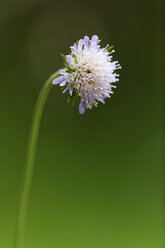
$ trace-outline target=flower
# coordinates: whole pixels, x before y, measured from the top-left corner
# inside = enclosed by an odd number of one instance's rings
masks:
[[[97,106],[99,101],[104,103],[105,99],[109,97],[113,93],[112,88],[116,88],[116,86],[112,84],[120,80],[118,78],[119,74],[114,71],[121,68],[118,61],[112,61],[112,53],[115,51],[111,49],[114,47],[108,45],[102,49],[99,44],[100,41],[97,35],[93,35],[91,39],[87,36],[75,43],[71,48],[71,52],[69,55],[63,56],[65,60],[66,68],[65,70],[59,70],[60,76],[54,79],[52,83],[55,84],[59,84],[63,89],[63,93],[69,91],[69,98],[73,98],[78,96],[80,98],[79,109],[79,114],[84,114],[85,109],[90,109],[94,106]]]

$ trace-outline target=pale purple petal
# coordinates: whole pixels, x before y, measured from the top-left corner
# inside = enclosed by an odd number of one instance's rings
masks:
[[[78,50],[81,51],[82,51],[82,46],[84,42],[83,38],[82,40],[81,38],[78,43]]]
[[[98,45],[99,39],[97,35],[93,35],[91,40],[92,42],[96,42]]]
[[[71,61],[70,60],[72,56],[70,55],[66,55],[66,60],[69,65],[70,65]]]
[[[73,46],[77,49],[77,44],[75,42]]]
[[[65,75],[67,73],[63,70],[59,70],[59,72],[61,75]]]
[[[85,108],[83,103],[81,102],[80,101],[79,108],[79,112],[80,114],[84,114],[85,112]]]
[[[62,92],[63,94],[68,91],[69,88],[67,86]]]
[[[75,49],[72,45],[70,48],[71,48],[71,51],[74,55],[75,53]]]
[[[56,78],[52,81],[52,84],[56,85],[57,84],[61,83],[65,78],[65,76],[60,76]]]
[[[99,40],[98,36],[97,35],[93,35],[95,36],[92,36],[91,43],[90,47],[97,47]]]
[[[65,86],[65,84],[66,84],[68,80],[66,79],[64,80],[60,83],[60,86]]]
[[[90,37],[86,36],[84,38],[84,45],[88,47],[89,45],[89,38]]]

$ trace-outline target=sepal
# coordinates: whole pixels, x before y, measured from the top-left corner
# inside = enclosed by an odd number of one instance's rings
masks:
[[[109,52],[114,48],[113,44],[112,46],[108,46],[105,50],[105,51]]]

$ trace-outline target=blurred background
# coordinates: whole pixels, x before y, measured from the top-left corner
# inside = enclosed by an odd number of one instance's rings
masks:
[[[119,61],[123,68],[120,72],[120,80],[111,99],[106,101],[105,105],[99,104],[98,108],[86,112],[84,116],[78,115],[78,106],[66,105],[67,95],[62,95],[59,87],[53,87],[47,101],[41,127],[32,187],[29,205],[24,248],[112,248],[164,248],[165,244],[163,237],[165,229],[164,225],[163,152],[163,62],[163,0],[147,1],[124,0],[85,1],[19,0],[0,0],[0,28],[1,32],[0,45],[0,185],[0,248],[12,248],[16,212],[18,204],[28,135],[34,105],[40,89],[49,75],[64,65],[60,53],[67,54],[69,50],[69,46],[85,35],[91,36],[96,33],[101,40],[101,46],[108,44],[115,46],[114,59]]]

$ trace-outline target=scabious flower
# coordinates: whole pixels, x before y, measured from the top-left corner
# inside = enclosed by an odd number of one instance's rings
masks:
[[[33,116],[29,138],[25,167],[26,169],[23,183],[22,194],[20,200],[19,210],[18,212],[14,247],[19,248],[23,247],[25,224],[28,202],[32,179],[35,157],[35,155],[37,144],[40,124],[45,103],[49,92],[52,87],[52,84],[58,84],[62,87],[63,93],[68,91],[69,100],[72,98],[73,102],[79,97],[79,113],[84,115],[85,109],[90,109],[94,106],[97,106],[99,101],[103,102],[108,97],[113,93],[112,89],[116,86],[112,84],[118,81],[118,75],[115,71],[121,68],[117,61],[112,61],[113,46],[108,45],[102,49],[99,44],[100,43],[98,36],[94,35],[91,39],[87,36],[75,43],[71,48],[71,54],[64,56],[65,64],[66,68],[65,68],[54,73],[47,79],[41,90],[36,103]]]
[[[79,109],[79,114],[84,114],[85,109],[90,109],[94,106],[97,106],[99,101],[104,103],[105,99],[109,97],[113,93],[112,89],[117,87],[111,83],[119,82],[118,75],[115,71],[121,67],[117,61],[112,61],[112,53],[115,51],[111,49],[114,47],[108,45],[102,49],[99,44],[100,41],[97,35],[93,35],[90,41],[89,36],[85,36],[84,39],[81,39],[72,46],[71,47],[71,52],[69,55],[63,56],[65,61],[66,69],[64,70],[60,70],[60,76],[53,80],[52,84],[59,84],[63,89],[63,93],[68,92],[71,99],[76,97],[80,98]]]

